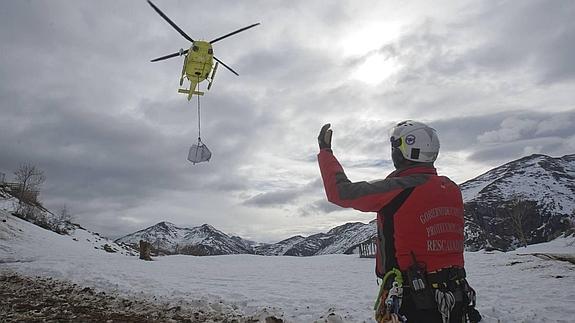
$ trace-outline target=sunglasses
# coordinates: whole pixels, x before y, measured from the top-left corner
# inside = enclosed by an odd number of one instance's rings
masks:
[[[390,139],[391,144],[392,148],[398,148],[400,147],[402,143],[402,137],[396,138],[392,136]]]

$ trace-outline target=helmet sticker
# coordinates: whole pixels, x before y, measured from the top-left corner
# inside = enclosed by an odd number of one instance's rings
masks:
[[[416,137],[412,134],[409,135],[405,137],[405,141],[407,145],[413,145],[415,143]]]

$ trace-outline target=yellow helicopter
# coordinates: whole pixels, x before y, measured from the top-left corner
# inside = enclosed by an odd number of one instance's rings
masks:
[[[261,24],[258,23],[245,27],[210,41],[194,40],[190,37],[172,21],[156,6],[149,0],[147,1],[152,8],[186,39],[193,44],[188,50],[180,49],[178,52],[150,60],[154,62],[185,55],[180,80],[180,87],[183,83],[184,77],[191,82],[188,89],[184,88],[177,89],[179,93],[187,94],[188,101],[194,94],[202,95],[205,93],[196,89],[199,83],[208,78],[209,83],[207,89],[211,88],[219,62],[221,64],[234,74],[240,75],[213,55],[213,51],[212,44],[216,42]],[[216,63],[214,67],[213,63],[214,59]]]

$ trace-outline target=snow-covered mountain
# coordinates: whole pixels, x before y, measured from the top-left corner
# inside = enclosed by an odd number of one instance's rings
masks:
[[[332,229],[328,232],[315,234],[308,237],[297,236],[272,244],[260,244],[235,236],[231,237],[207,224],[192,228],[181,228],[169,222],[161,222],[153,226],[117,239],[116,242],[126,244],[137,247],[141,239],[150,242],[154,251],[165,254],[213,255],[234,254],[255,254],[271,256],[307,256],[329,254],[349,254],[354,252],[358,245],[374,237],[376,232],[375,223],[366,224],[357,222],[345,224]]]
[[[167,254],[209,255],[240,254],[251,254],[253,251],[248,241],[237,237],[231,237],[224,233],[207,224],[192,228],[180,228],[169,222],[161,222],[155,225],[117,239],[116,242],[124,243],[135,246],[138,246],[140,240],[148,241],[152,244],[152,248],[157,252]]]
[[[358,222],[345,224],[337,227],[329,231],[327,234],[333,236],[333,241],[327,246],[317,253],[318,255],[325,254],[337,254],[341,253],[348,254],[354,253],[359,244],[363,243],[374,238],[377,234],[376,221],[374,220],[367,224]]]
[[[298,235],[273,244],[263,244],[255,248],[255,253],[260,255],[277,256],[285,255],[285,253],[291,249],[296,245],[306,239],[302,235]]]
[[[498,203],[502,200],[510,199],[514,194],[529,200],[538,201],[538,205],[547,211],[555,213],[572,215],[575,210],[575,154],[556,158],[535,154],[503,165],[487,172],[473,179],[461,184],[464,202]]]
[[[466,212],[466,245],[471,250],[475,250],[485,247],[492,247],[507,250],[517,247],[521,242],[521,234],[528,244],[548,241],[569,229],[575,219],[575,154],[557,158],[541,155],[531,155],[505,164],[464,183],[461,186]],[[511,215],[513,208],[511,203],[514,199],[522,203],[523,207],[522,215],[514,222]]]
[[[320,233],[309,236],[294,244],[288,249],[284,251],[283,255],[298,256],[306,256],[332,254],[351,254],[357,249],[358,245],[371,239],[376,235],[376,226],[374,221],[368,224],[357,222],[349,223],[336,227],[325,233]]]

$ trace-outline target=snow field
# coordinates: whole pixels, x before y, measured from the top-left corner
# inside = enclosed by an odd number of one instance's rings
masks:
[[[8,221],[0,224],[0,270],[9,270],[30,276],[46,276],[70,281],[82,285],[129,295],[208,307],[216,311],[250,314],[265,312],[295,322],[324,321],[328,314],[335,313],[346,322],[372,322],[372,306],[378,287],[375,280],[373,259],[362,259],[355,255],[329,255],[309,257],[273,257],[246,255],[212,256],[208,257],[178,256],[157,257],[153,262],[142,261],[135,257],[107,253],[94,247],[80,233],[76,238],[59,235],[8,215]],[[478,292],[478,307],[486,322],[572,322],[575,315],[575,266],[569,263],[542,259],[529,255],[517,255],[532,252],[550,252],[574,254],[573,237],[542,245],[519,249],[515,252],[482,252],[466,253],[466,266],[470,283]]]

